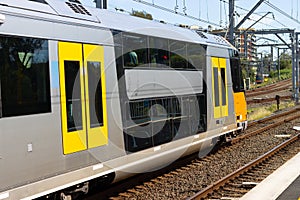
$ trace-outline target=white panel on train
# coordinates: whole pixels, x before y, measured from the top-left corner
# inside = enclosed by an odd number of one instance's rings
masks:
[[[156,70],[136,70],[132,69],[130,70],[125,70],[127,93],[129,99],[136,99],[154,97],[159,97],[179,95],[192,94],[202,93],[203,89],[203,71],[180,71],[180,73],[175,70],[167,71],[161,70],[158,74]]]

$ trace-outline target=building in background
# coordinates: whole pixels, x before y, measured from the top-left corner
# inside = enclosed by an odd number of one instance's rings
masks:
[[[235,37],[236,47],[239,51],[241,56],[245,58],[249,61],[256,62],[257,60],[257,47],[255,46],[256,42],[256,35],[254,34],[247,34],[244,29],[239,29],[239,32],[235,34]],[[252,29],[251,31],[253,31]]]
[[[253,29],[239,29],[235,34],[235,46],[238,50],[240,54],[242,68],[245,80],[248,80],[249,83],[245,86],[249,89],[249,84],[250,82],[254,82],[256,78],[257,74],[257,72],[261,70],[262,64],[262,59],[258,56],[256,44],[256,35],[254,34],[247,34],[247,30],[252,32],[255,30]],[[220,30],[212,30],[211,33],[225,37],[228,41],[228,36],[227,39],[228,34],[228,30],[222,29]]]
[[[239,51],[241,58],[244,58],[250,62],[257,62],[257,47],[255,46],[256,42],[256,35],[254,34],[247,34],[246,29],[240,29],[236,32],[235,33],[235,46]],[[224,37],[227,35],[228,36],[227,32],[229,31],[222,29],[220,30],[212,30],[211,33],[213,34],[220,35]],[[254,29],[249,29],[250,31],[254,31]]]

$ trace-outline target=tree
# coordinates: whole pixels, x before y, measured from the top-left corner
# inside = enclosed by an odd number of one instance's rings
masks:
[[[292,68],[292,56],[288,54],[284,53],[283,52],[280,56],[280,69],[283,69]]]
[[[245,58],[242,57],[241,60],[241,64],[243,79],[248,78],[250,78],[251,82],[254,82],[255,80],[255,70],[254,70],[252,65],[251,65],[250,61]]]
[[[131,14],[133,16],[139,17],[150,20],[154,20],[153,19],[152,15],[144,11],[139,11],[133,10]]]

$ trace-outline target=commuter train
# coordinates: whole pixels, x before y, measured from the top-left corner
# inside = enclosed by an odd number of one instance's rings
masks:
[[[51,199],[72,199],[74,193],[86,193],[91,187],[116,182],[136,173],[154,170],[167,165],[181,157],[196,152],[202,156],[221,140],[233,136],[246,127],[247,123],[246,105],[238,52],[223,38],[196,30],[188,29],[100,9],[86,7],[76,1],[60,0],[1,0],[0,7],[0,173],[0,200],[13,199],[33,199],[43,197]]]

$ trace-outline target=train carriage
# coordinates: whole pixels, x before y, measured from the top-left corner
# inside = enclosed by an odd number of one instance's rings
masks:
[[[0,4],[0,140],[0,199],[32,199],[58,193],[59,198],[70,197],[74,191],[86,193],[91,186],[101,183],[107,184],[124,179],[135,173],[149,171],[165,166],[183,156],[199,151],[199,155],[204,155],[222,138],[235,134],[247,124],[245,99],[242,85],[238,53],[227,41],[220,37],[197,31],[186,29],[99,9],[86,7],[73,1],[49,0],[2,0]]]

